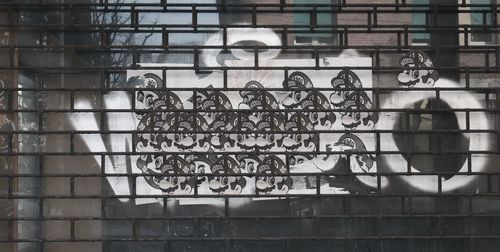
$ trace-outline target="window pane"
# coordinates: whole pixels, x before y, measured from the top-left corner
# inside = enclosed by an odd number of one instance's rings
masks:
[[[493,16],[492,16],[490,7],[482,6],[478,6],[476,7],[471,7],[471,11],[470,15],[471,25],[481,26],[488,25],[492,25],[493,21]],[[472,28],[471,39],[474,42],[492,42],[493,38],[492,34],[486,31],[485,28]],[[471,4],[478,5],[488,5],[492,4],[492,0],[471,0]]]
[[[427,25],[427,21],[426,14],[424,11],[430,9],[427,7],[413,7],[414,10],[419,12],[412,12],[412,25],[417,26],[423,26]],[[419,32],[414,32],[416,33],[412,33],[412,41],[415,42],[425,42],[425,41],[430,39],[430,35],[429,33]],[[412,3],[413,4],[429,5],[429,0],[413,0]],[[419,31],[423,31],[426,29],[420,28],[414,28],[415,30]]]
[[[292,14],[294,15],[293,24],[297,26],[306,26],[311,25],[312,21],[312,15],[314,15],[312,8],[296,8],[296,10],[302,11],[306,10],[311,11],[306,13],[304,12],[299,12]],[[336,23],[336,16],[333,11],[331,12],[322,12],[316,13],[316,24],[319,26],[334,26]],[[330,31],[333,30],[330,27],[316,30],[323,31],[325,32],[315,32],[297,33],[296,36],[299,37],[312,37],[316,38],[331,37],[329,38],[335,37],[335,34]],[[305,0],[294,0],[293,3],[296,4],[327,4],[331,5],[336,3],[336,1],[328,0],[315,0],[311,1]],[[319,7],[316,9],[322,11],[327,10],[331,10],[331,7]],[[299,38],[296,38],[297,43],[310,43],[308,42],[299,42]],[[308,26],[307,28],[302,29],[305,30],[309,30]],[[334,41],[334,39],[330,39],[330,40]]]

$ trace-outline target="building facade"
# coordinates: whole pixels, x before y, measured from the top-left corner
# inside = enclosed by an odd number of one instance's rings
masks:
[[[500,180],[498,173],[499,128],[498,105],[500,55],[498,25],[498,1],[492,0],[307,0],[84,0],[2,0],[0,10],[0,251],[381,251],[496,251],[499,244]]]

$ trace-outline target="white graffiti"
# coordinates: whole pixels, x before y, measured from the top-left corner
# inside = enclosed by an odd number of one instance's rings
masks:
[[[259,42],[263,44],[267,47],[277,47],[281,46],[281,38],[269,28],[228,28],[226,33],[227,37],[226,46],[231,46],[244,45],[245,42]],[[203,62],[205,67],[219,67],[224,65],[224,63],[219,63],[220,55],[222,48],[216,49],[203,49],[201,56],[201,62]],[[256,54],[253,50],[247,50],[238,48],[234,48],[230,50],[233,57],[243,60],[253,60]],[[207,46],[222,46],[224,42],[224,31],[220,31],[209,38],[204,45]],[[264,51],[259,50],[258,54],[259,60],[267,60],[275,58],[280,54],[281,49],[268,49]]]
[[[88,100],[77,100],[74,107],[83,111],[71,114],[69,118],[75,131],[91,131],[96,133],[80,135],[90,152],[100,153],[93,156],[95,161],[103,167],[110,185],[114,193],[126,197],[119,200],[126,202],[131,194],[128,176],[115,176],[130,173],[130,165],[134,166],[138,162],[148,163],[147,156],[133,157],[126,155],[113,155],[113,153],[126,153],[134,150],[132,133],[118,133],[124,131],[129,132],[137,130],[138,121],[143,117],[130,112],[133,108],[130,94],[124,91],[113,91],[104,95],[104,105],[107,110],[123,110],[123,112],[106,112],[106,128],[115,133],[108,135],[101,135],[96,113],[84,111],[93,108]],[[393,129],[395,121],[393,113],[384,112],[378,113],[366,112],[355,121],[342,113],[342,129],[348,132],[344,135],[340,134],[322,133],[320,151],[343,152],[347,154],[321,155],[314,158],[304,158],[299,161],[301,155],[293,156],[294,160],[289,163],[290,172],[302,172],[333,173],[338,172],[338,164],[348,164],[348,172],[355,173],[355,181],[365,187],[373,188],[386,188],[389,184],[389,178],[378,175],[376,156],[371,154],[356,154],[356,152],[367,152],[375,150],[374,133],[368,133],[360,137],[356,131],[367,118],[371,120],[364,129],[371,130]],[[477,177],[466,173],[470,170],[467,161],[457,174],[446,180],[439,181],[439,175],[411,176],[398,176],[405,182],[411,186],[426,192],[438,192],[439,183],[443,192],[454,190],[470,184]],[[269,28],[228,28],[226,32],[226,46],[250,45],[249,41],[268,47],[281,47],[281,38]],[[254,62],[256,51],[243,49],[231,49],[231,57],[221,56],[222,48],[216,49],[204,49],[201,53],[200,57],[203,67],[246,66]],[[159,189],[174,188],[178,184],[172,176],[163,176],[159,173],[150,178],[139,177],[132,183],[139,183],[134,194],[141,195],[162,195],[161,190],[146,185],[158,185]],[[435,96],[435,91],[420,91],[414,92],[395,93],[381,105],[381,109],[404,108],[418,102]],[[465,109],[484,108],[471,93],[465,91],[457,91],[452,95],[440,97],[454,109]],[[314,64],[314,60],[307,61],[303,59],[289,60],[275,59],[280,53],[280,49],[272,49],[258,52],[259,61],[264,61],[263,65],[284,64],[292,65]],[[245,181],[226,176],[233,179],[235,194],[255,194],[256,189],[244,191],[245,184],[252,184],[257,188],[265,188],[275,184],[268,181],[269,177],[255,178],[245,177]],[[361,87],[361,81],[349,75],[330,84],[338,91],[331,92],[330,98],[349,96],[349,92],[336,94],[344,87]],[[388,172],[407,172],[407,162],[402,154],[384,155]],[[470,129],[489,129],[488,119],[484,112],[470,114]],[[469,138],[471,150],[489,150],[489,139],[483,133],[478,138]],[[445,89],[459,87],[456,82],[439,78],[435,72],[431,79],[435,88]],[[212,191],[216,191],[228,184],[223,177],[211,175],[206,182]],[[205,46],[221,46],[224,42],[224,31],[220,31],[206,41]],[[380,137],[384,147],[390,150],[398,150],[393,134],[387,134]],[[486,157],[475,156],[472,172],[482,172],[486,166]],[[366,61],[363,57],[337,60],[329,57],[333,64],[354,64]],[[285,194],[302,193],[307,191],[294,190],[292,185],[298,182],[284,181],[282,190]],[[156,81],[158,88],[163,79],[152,80],[142,70],[129,72],[139,79],[143,78],[150,82]],[[175,166],[176,158],[170,160],[163,157],[149,160],[154,164]],[[241,74],[232,80],[238,88],[254,79]],[[318,79],[321,87],[327,87],[323,80],[325,76],[331,78],[332,71],[323,76],[311,70],[308,75]],[[204,184],[191,177],[188,189],[184,194],[192,195],[197,183],[205,187]],[[334,108],[358,109],[359,102],[350,104],[332,103]],[[371,92],[367,92],[362,98],[366,105],[361,110],[372,109]],[[282,73],[272,72],[266,77],[271,80],[282,80]],[[417,80],[412,82],[407,81],[402,84],[418,89]],[[136,199],[137,204],[156,202],[155,200]],[[413,65],[406,64],[405,74],[411,73]],[[459,129],[466,129],[465,120],[459,120]],[[346,193],[336,189],[329,189],[328,193]],[[282,161],[284,166],[286,161],[280,157],[270,161],[275,162]],[[234,171],[240,172],[240,164],[234,163]],[[411,166],[410,173],[418,175],[419,171]],[[372,88],[371,70],[368,83],[363,82]],[[133,166],[136,174],[145,171]],[[191,167],[186,163],[186,173],[191,172]],[[207,188],[198,190],[198,194],[203,194],[205,189],[211,193]],[[229,96],[228,100],[236,104],[234,97]],[[322,184],[321,192],[325,186],[331,188],[335,186]],[[352,118],[359,115],[349,111]],[[342,183],[340,179],[330,176],[337,182]],[[144,93],[156,93],[153,91],[145,91]],[[245,166],[243,170],[251,171]],[[367,73],[360,71],[365,77]],[[311,189],[314,194],[317,189]],[[216,161],[209,160],[208,164]],[[276,87],[275,83],[270,87]],[[167,95],[169,99],[173,96]]]
[[[381,109],[400,108],[406,108],[413,104],[436,96],[435,91],[424,91],[415,89],[415,92],[407,92],[403,95],[394,95],[383,104],[381,105]],[[438,182],[439,176],[435,175],[422,175],[418,176],[419,171],[412,166],[411,169],[411,174],[400,176],[403,181],[416,188],[428,192],[438,192]],[[439,97],[455,109],[482,109],[483,107],[480,103],[470,92],[454,90],[451,95],[444,95]],[[441,181],[442,192],[448,192],[465,186],[477,179],[477,176],[467,174],[469,170],[468,162],[465,162],[459,171],[458,174],[446,180]],[[401,153],[393,155],[384,155],[387,161],[387,167],[390,171],[401,173],[407,172],[407,162]],[[469,124],[469,130],[484,130],[490,128],[486,113],[482,112],[475,112],[470,114]],[[488,150],[490,147],[490,140],[487,134],[480,134],[476,137],[471,138],[466,133],[466,136],[469,140],[469,150]],[[389,129],[394,127],[394,114],[387,112],[380,113],[380,122],[376,125],[376,129]],[[486,157],[478,155],[476,155],[471,170],[473,172],[480,172],[484,170],[486,166]],[[448,88],[455,88],[460,86],[456,82],[445,79],[441,79],[435,82],[434,88],[439,88],[444,91]],[[381,141],[386,149],[391,150],[399,150],[392,134],[390,136],[384,137]],[[466,121],[463,115],[457,115],[458,121],[460,130],[467,129]]]
[[[80,136],[91,152],[113,153],[114,152],[124,152],[132,150],[132,140],[130,134],[110,134],[110,150],[106,145],[102,135],[98,134],[100,127],[96,118],[96,113],[90,112],[84,112],[82,113],[72,113],[70,116],[70,121],[74,129],[78,131],[94,131],[97,133],[91,134],[83,134]],[[109,110],[111,109],[115,110],[119,109],[127,112],[111,112],[107,113],[107,122],[108,130],[113,131],[129,131],[134,129],[135,125],[133,113],[128,112],[132,109],[131,104],[131,100],[127,93],[123,91],[116,91],[109,94],[104,95],[105,108]],[[115,155],[110,157],[109,155],[94,155],[95,161],[105,169],[106,177],[115,195],[119,195],[130,196],[130,189],[128,185],[128,178],[125,176],[112,176],[116,174],[127,174],[126,165],[127,161],[125,156],[121,155]],[[83,110],[93,108],[89,101],[85,100],[79,100],[75,102],[75,108]],[[120,201],[127,202],[129,198],[120,198]]]

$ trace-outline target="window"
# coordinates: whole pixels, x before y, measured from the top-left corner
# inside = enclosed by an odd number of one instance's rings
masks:
[[[470,41],[476,44],[494,43],[494,38],[493,33],[489,32],[488,31],[485,26],[489,26],[493,25],[494,18],[491,12],[491,8],[487,5],[492,5],[492,0],[471,0],[469,4],[476,5],[480,6],[472,6],[470,14],[470,24],[473,26],[471,30],[472,30],[470,37]],[[473,27],[475,26],[481,26],[479,27]]]
[[[332,44],[336,43],[336,35],[330,27],[336,25],[336,13],[330,11],[328,12],[320,12],[316,13],[316,24],[319,26],[327,26],[329,27],[317,28],[313,31],[308,28],[301,28],[300,30],[308,31],[303,33],[300,32],[295,34],[295,44],[308,44],[317,45]],[[299,11],[293,14],[293,25],[298,26],[309,26],[313,24],[314,13],[310,7],[306,8],[303,7],[295,9]],[[330,0],[294,0],[293,4],[334,4],[334,1]],[[317,10],[322,11],[331,10],[331,7],[318,7]],[[311,11],[309,12],[303,12],[305,11]]]
[[[412,9],[416,11],[411,13],[412,26],[427,26],[428,22],[427,14],[426,10],[430,9],[429,8],[428,6],[416,6]],[[412,33],[412,43],[413,45],[418,44],[427,44],[430,39],[430,33],[422,32],[426,30],[424,28],[414,28],[417,32]],[[419,5],[429,5],[429,0],[412,0],[412,4]]]

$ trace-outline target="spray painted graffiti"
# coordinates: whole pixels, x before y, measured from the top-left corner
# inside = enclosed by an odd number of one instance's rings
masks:
[[[370,70],[353,70],[348,66],[371,66],[371,57],[343,57],[322,58],[319,70],[296,70],[286,73],[282,70],[231,70],[227,72],[227,85],[232,90],[225,90],[215,84],[204,85],[210,78],[191,84],[199,89],[190,91],[174,89],[167,79],[163,79],[160,71],[131,70],[127,72],[128,83],[137,89],[133,92],[117,91],[105,95],[105,109],[136,110],[136,113],[108,113],[108,130],[134,131],[134,134],[113,134],[109,136],[81,135],[91,152],[123,152],[132,151],[138,155],[122,156],[95,156],[96,161],[103,164],[111,186],[117,195],[131,195],[127,177],[112,175],[130,172],[141,175],[135,181],[135,195],[244,195],[267,194],[273,195],[358,193],[375,191],[389,185],[389,179],[378,174],[380,170],[375,153],[377,140],[374,131],[392,129],[394,125],[394,113],[373,113],[374,103],[370,89],[373,83]],[[457,84],[439,77],[429,57],[421,51],[411,51],[399,60],[403,70],[395,79],[402,86],[412,88],[427,87],[454,88]],[[208,49],[200,54],[204,66],[252,66],[255,53],[237,49],[230,50],[238,60],[220,57],[221,50]],[[267,46],[281,46],[280,38],[269,29],[252,29],[253,35],[249,38],[247,31],[228,29],[227,45],[234,45],[244,41],[256,39]],[[434,96],[434,91],[397,94],[380,104],[382,109],[403,108]],[[276,59],[280,50],[271,49],[262,55],[260,65],[272,66],[305,67],[317,65],[314,59]],[[402,181],[422,191],[437,192],[438,176],[400,176]],[[482,108],[481,104],[469,93],[462,91],[444,99],[454,108]],[[75,130],[100,130],[92,113],[75,113],[71,118]],[[476,177],[456,175],[441,181],[443,191],[453,190],[469,184]],[[407,162],[402,155],[385,156],[386,172],[406,172]],[[485,113],[476,113],[470,129],[489,128]],[[471,139],[470,149],[488,149],[488,139]],[[381,136],[379,140],[386,149],[398,149],[392,136]],[[208,45],[223,43],[222,33],[217,33],[207,41]],[[477,172],[484,168],[485,159],[479,158],[474,166]],[[74,107],[91,109],[90,103],[78,100]],[[344,70],[320,70],[325,65],[344,67]],[[305,174],[327,174],[326,179]],[[345,173],[353,176],[329,176],[329,174]],[[137,199],[136,204],[149,203],[149,200]],[[112,143],[108,149],[104,143],[107,139]],[[466,172],[468,167],[465,163],[460,172]],[[411,168],[412,173],[418,174],[418,170]],[[467,128],[461,123],[460,129]]]
[[[236,45],[239,43],[252,41],[261,43],[268,47],[277,47],[281,46],[281,38],[269,28],[226,28],[226,35],[227,37],[226,46]],[[224,62],[220,62],[220,53],[222,52],[222,48],[218,49],[206,49],[202,51],[201,58],[201,62],[203,62],[204,66],[211,67],[219,67],[225,65]],[[243,49],[238,49],[234,48],[229,51],[231,51],[231,55],[241,60],[253,60],[256,55],[253,51],[247,51]],[[211,36],[204,44],[206,46],[213,46],[215,45],[220,46],[224,45],[224,31],[221,31]],[[259,60],[267,60],[276,58],[280,53],[281,49],[269,49],[259,53]]]
[[[130,195],[131,191],[129,185],[127,177],[119,176],[112,176],[115,174],[127,174],[127,167],[129,160],[125,157],[117,155],[109,156],[94,155],[94,160],[103,167],[108,181],[113,191],[117,195]],[[132,139],[130,135],[124,134],[113,134],[106,136],[91,134],[82,134],[81,138],[85,143],[91,152],[104,152],[108,153],[119,152],[123,152],[132,150]],[[78,131],[93,131],[98,132],[100,128],[94,113],[74,113],[69,117],[74,129]],[[107,127],[111,130],[119,131],[122,130],[133,130],[135,123],[133,113],[117,113],[108,113]],[[130,97],[126,92],[122,91],[108,93],[104,97],[104,104],[106,109],[121,109],[125,111],[132,109]],[[75,108],[83,110],[93,108],[89,101],[85,100],[75,101]],[[112,143],[109,148],[105,145],[105,139]],[[120,201],[127,202],[128,198],[120,198]]]
[[[486,162],[486,157],[480,155],[476,156],[473,155],[471,162],[475,163],[470,168],[467,161],[458,171],[458,175],[448,178],[435,175],[421,176],[401,176],[401,179],[413,187],[426,192],[436,192],[440,191],[447,192],[458,189],[469,184],[478,178],[472,175],[459,175],[460,173],[465,174],[469,172],[479,172],[484,171]],[[453,95],[441,96],[441,99],[448,103],[453,109],[479,109],[483,108],[479,101],[472,95],[468,92],[460,90],[461,91],[452,91]],[[397,106],[403,108],[408,107],[412,105],[435,97],[435,91],[419,91],[403,96],[395,96],[389,101],[381,105],[381,109]],[[468,125],[466,125],[465,114],[457,114],[459,130],[482,130],[490,128],[487,116],[485,112],[476,112],[470,114],[471,118]],[[479,134],[475,137],[471,138],[467,135],[465,135],[469,142],[469,150],[488,150],[490,147],[490,140],[487,134]],[[387,162],[387,167],[394,172],[407,172],[407,162],[401,154],[395,155],[386,156]],[[381,120],[377,126],[380,129],[392,128],[395,122],[389,118],[393,116],[386,113],[380,113]],[[459,85],[451,80],[441,79],[434,84],[434,87],[443,89],[450,88],[455,88]],[[398,149],[392,135],[383,139],[384,143],[388,149]],[[412,166],[410,171],[416,175],[420,172]],[[441,189],[439,189],[439,180],[441,180]]]

